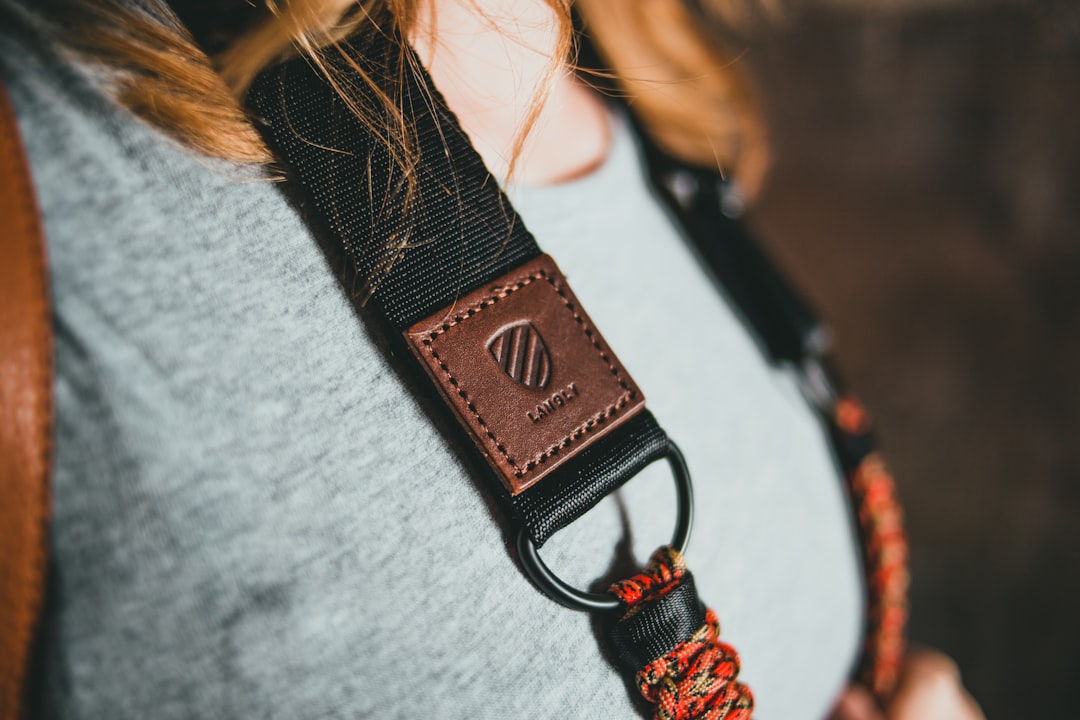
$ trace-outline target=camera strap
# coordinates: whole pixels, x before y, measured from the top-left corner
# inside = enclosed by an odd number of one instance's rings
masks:
[[[426,73],[386,34],[376,32],[323,53],[319,70],[310,59],[296,59],[267,70],[256,79],[247,101],[290,177],[298,182],[310,222],[341,247],[361,282],[358,295],[380,326],[394,355],[438,398],[516,531],[519,560],[534,583],[554,599],[573,609],[613,613],[617,619],[611,639],[617,655],[660,717],[749,718],[753,704],[751,691],[739,681],[736,651],[719,641],[716,617],[700,600],[681,556],[689,537],[693,510],[690,477],[680,452],[645,406],[645,397],[588,316],[552,258],[544,255],[487,170]],[[732,257],[702,254],[726,287],[732,275],[750,287],[730,291],[773,359],[821,371],[816,387],[852,489],[864,543],[871,598],[867,662],[875,689],[888,693],[903,644],[906,547],[890,479],[870,449],[867,417],[852,401],[838,399],[824,374],[824,363],[804,352],[818,325],[744,233]],[[566,584],[545,566],[538,551],[547,539],[658,459],[671,466],[679,498],[672,543],[658,550],[642,573],[615,584],[607,593],[588,593]],[[673,189],[668,193],[690,236],[701,239],[738,227],[715,217],[720,206],[701,192],[690,202]],[[701,187],[718,187],[710,174],[683,169],[653,150],[651,167],[662,184],[672,173],[689,172]],[[396,157],[389,141],[394,127],[408,127],[416,159]],[[398,113],[391,112],[365,76],[398,100]]]

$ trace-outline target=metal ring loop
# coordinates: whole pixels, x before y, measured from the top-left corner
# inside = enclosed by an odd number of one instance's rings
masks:
[[[530,579],[551,598],[570,609],[594,612],[613,611],[619,608],[619,600],[607,593],[595,593],[582,591],[566,583],[549,569],[539,556],[538,550],[527,529],[523,525],[517,537],[517,547],[520,559]],[[690,475],[684,458],[678,447],[670,439],[663,455],[668,461],[675,479],[677,494],[677,513],[676,526],[671,545],[681,553],[685,551],[692,527],[693,513],[693,493]]]

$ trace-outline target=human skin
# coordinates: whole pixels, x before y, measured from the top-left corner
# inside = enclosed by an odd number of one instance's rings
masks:
[[[410,42],[490,171],[501,180],[505,180],[522,130],[535,101],[544,100],[538,119],[527,135],[514,164],[513,182],[524,185],[550,185],[582,175],[600,164],[605,157],[610,138],[603,102],[596,94],[577,81],[565,61],[553,59],[558,45],[555,13],[541,0],[434,0],[429,5],[423,2]]]
[[[869,693],[863,687],[851,686],[840,698],[830,720],[986,720],[974,699],[963,688],[957,666],[951,659],[936,651],[921,649],[912,652],[905,661],[897,691],[884,711],[878,707]]]

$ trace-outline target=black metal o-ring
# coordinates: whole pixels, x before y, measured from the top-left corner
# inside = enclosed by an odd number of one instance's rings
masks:
[[[570,609],[594,612],[613,611],[619,608],[619,600],[607,593],[595,593],[582,591],[566,583],[549,569],[539,556],[538,550],[527,529],[523,525],[517,537],[517,547],[520,559],[530,579],[551,598]],[[677,489],[677,511],[676,526],[671,545],[681,553],[685,551],[691,531],[693,518],[693,493],[690,475],[684,458],[678,447],[670,439],[662,457],[667,459],[672,470]]]

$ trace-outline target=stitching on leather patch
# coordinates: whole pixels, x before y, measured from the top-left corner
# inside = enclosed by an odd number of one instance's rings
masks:
[[[472,435],[512,494],[520,493],[596,438],[644,406],[640,391],[618,363],[583,310],[552,261],[545,255],[513,271],[506,277],[463,298],[463,307],[455,311],[452,307],[414,325],[406,334],[407,340]],[[501,392],[512,396],[511,402],[534,399],[536,414],[526,410],[522,419],[499,411],[497,424],[490,421],[492,413],[478,407],[471,382],[477,381],[474,367],[472,380],[464,379],[434,344],[459,327],[461,334],[449,348],[461,358],[475,359],[481,366],[492,359],[479,356],[520,325],[546,343],[532,323],[545,324],[557,341],[551,362],[557,377],[577,377],[584,366],[593,386],[597,385],[597,370],[589,363],[601,363],[618,393],[591,386],[585,405],[594,404],[592,411],[569,426],[560,426],[560,433],[538,446],[528,436],[530,426],[547,420],[546,406],[552,415],[578,399],[584,389],[573,381],[557,390],[547,399],[533,387],[514,388],[504,382]],[[490,314],[502,304],[518,302],[513,297],[538,281],[543,281],[557,297],[561,313],[569,314],[564,320],[551,312],[555,301],[535,293],[509,313],[508,317],[521,318],[509,324],[495,317],[490,325],[478,322],[484,312]],[[578,339],[567,333],[565,325],[572,320]],[[495,373],[495,363],[483,370],[485,380]],[[586,346],[594,360],[590,361],[583,354]],[[488,400],[487,406],[499,408],[499,403]],[[529,314],[540,306],[540,317]],[[473,363],[463,362],[457,367],[470,367]],[[520,452],[523,446],[528,448],[524,458]],[[462,333],[466,323],[474,325]],[[595,404],[601,396],[605,402]]]
[[[458,381],[432,346],[432,341],[452,327],[481,312],[502,297],[506,297],[532,282],[542,278],[550,284],[563,301],[566,307],[600,356],[608,365],[612,373],[626,392],[602,412],[589,419],[560,441],[526,464],[524,470],[511,458],[496,436],[488,429],[487,434],[496,444],[497,448],[514,468],[519,478],[558,452],[560,447],[567,447],[576,439],[584,435],[602,418],[611,416],[630,401],[635,393],[621,376],[619,369],[600,345],[595,341],[593,331],[587,326],[579,313],[555,280],[550,277],[547,271],[542,270],[528,276],[511,287],[491,296],[468,309],[464,316],[457,316],[442,328],[433,332],[422,342],[443,370],[454,387],[459,387]],[[465,389],[459,389],[460,394],[468,403],[469,410],[474,414],[480,424],[486,428],[487,424],[469,399]]]
[[[553,445],[534,459],[527,462],[524,469],[513,459],[494,433],[489,430],[486,422],[469,399],[466,390],[459,389],[460,396],[468,403],[468,408],[473,414],[479,424],[485,428],[486,435],[496,444],[496,448],[506,459],[509,464],[514,468],[516,477],[521,478],[551,457],[555,456],[561,448],[569,447],[574,440],[582,437],[606,417],[610,417],[627,404],[633,397],[634,393],[630,392],[625,393],[617,402],[608,406],[605,411],[592,417],[559,442]],[[453,386],[460,388],[458,381],[441,360],[437,352],[429,347],[429,351],[445,373]],[[429,340],[424,343],[429,344]]]

